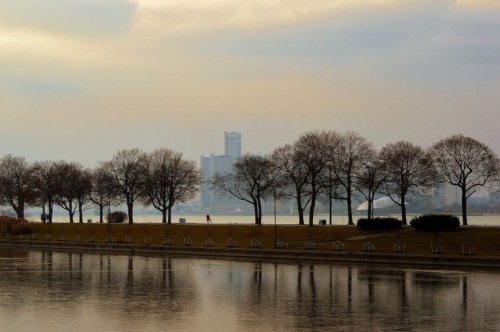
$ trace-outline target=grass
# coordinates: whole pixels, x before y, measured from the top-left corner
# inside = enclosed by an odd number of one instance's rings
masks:
[[[66,224],[60,223],[48,224],[24,222],[13,227],[13,234],[22,234],[22,238],[26,240],[31,239],[36,233],[36,241],[59,241],[62,234],[67,241],[74,241],[75,235],[79,236],[82,242],[94,241],[98,243],[105,243],[108,233],[112,236],[114,243],[125,243],[129,236],[133,245],[144,245],[145,237],[151,238],[151,245],[163,245],[166,238],[170,239],[173,245],[183,246],[184,238],[189,237],[192,241],[192,246],[205,246],[208,238],[212,239],[214,247],[226,247],[228,239],[233,238],[237,243],[238,247],[250,248],[251,239],[257,239],[261,244],[263,248],[273,248],[276,234],[277,240],[288,243],[288,249],[304,249],[306,241],[314,241],[315,249],[319,251],[332,250],[334,243],[338,240],[344,243],[344,251],[362,252],[366,243],[371,242],[376,252],[394,252],[394,244],[398,241],[405,245],[405,252],[412,254],[431,254],[431,244],[439,239],[443,245],[443,253],[462,255],[462,246],[469,243],[475,245],[475,252],[477,256],[500,256],[500,228],[494,227],[480,227],[474,226],[462,227],[457,231],[441,232],[437,233],[427,232],[418,232],[408,226],[400,230],[384,231],[362,231],[354,226],[314,226],[280,225],[276,227],[268,225],[263,226],[227,224],[222,225],[158,224]]]

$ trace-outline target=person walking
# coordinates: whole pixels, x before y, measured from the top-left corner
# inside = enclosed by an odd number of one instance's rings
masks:
[[[206,217],[207,224],[211,224],[212,222],[212,221],[209,214],[207,214]]]

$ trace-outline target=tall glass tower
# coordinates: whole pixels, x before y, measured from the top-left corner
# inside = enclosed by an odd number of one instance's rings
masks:
[[[235,162],[240,156],[241,158],[241,134],[237,132],[225,132],[225,155],[231,156]]]

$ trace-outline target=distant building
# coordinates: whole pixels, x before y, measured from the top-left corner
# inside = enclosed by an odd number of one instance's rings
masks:
[[[236,161],[240,156],[241,158],[241,134],[237,132],[225,132],[225,155],[230,156]]]
[[[239,202],[238,200],[228,197],[220,198],[220,195],[213,190],[210,189],[209,180],[217,173],[224,173],[231,172],[233,164],[241,155],[241,134],[237,132],[225,132],[225,155],[216,155],[212,154],[208,157],[202,156],[200,158],[200,167],[202,175],[201,194],[201,208],[206,211],[222,213],[236,209]]]
[[[445,182],[444,184],[438,184],[435,189],[434,194],[433,202],[436,208],[442,209],[452,205],[461,204],[461,197],[460,192],[458,187]]]
[[[210,189],[209,180],[217,173],[224,173],[231,172],[234,160],[232,156],[224,155],[220,155],[216,156],[212,154],[208,157],[201,156],[200,161],[200,166],[202,174],[201,197],[201,205],[204,210],[212,210],[217,202],[221,200],[217,197],[219,196],[216,192]]]

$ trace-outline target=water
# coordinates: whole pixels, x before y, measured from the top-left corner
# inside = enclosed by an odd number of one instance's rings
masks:
[[[210,215],[214,224],[254,224],[254,217],[250,215]],[[478,226],[500,226],[500,214],[468,215],[468,224]],[[192,224],[206,223],[205,215],[172,215],[172,223],[178,223],[180,218],[185,218],[187,223]],[[134,223],[161,223],[161,215],[142,215],[136,214],[134,217]],[[298,216],[292,215],[278,215],[276,218],[276,224],[298,224]],[[334,225],[346,225],[348,221],[347,215],[341,216],[332,216]],[[68,222],[69,218],[65,215],[54,216],[53,222]],[[274,216],[266,215],[261,222],[264,224],[274,224]],[[99,217],[94,215],[87,214],[83,217],[85,222],[90,218],[94,222],[98,222]],[[320,219],[326,219],[328,224],[329,220],[328,215],[315,215],[314,222],[316,225]],[[354,218],[355,223],[359,218],[367,217],[364,215],[355,215]],[[30,221],[41,221],[31,216]],[[399,215],[391,215],[391,217],[401,218]],[[414,216],[408,216],[409,222]],[[78,217],[75,215],[75,221],[78,222]],[[307,216],[304,222],[308,223]]]
[[[288,331],[496,331],[500,330],[500,295],[497,284],[500,276],[499,271],[420,269],[382,266],[294,263],[287,264],[263,261],[238,261],[169,257],[151,257],[42,251],[0,251],[0,325],[3,331],[75,332],[102,331]]]

